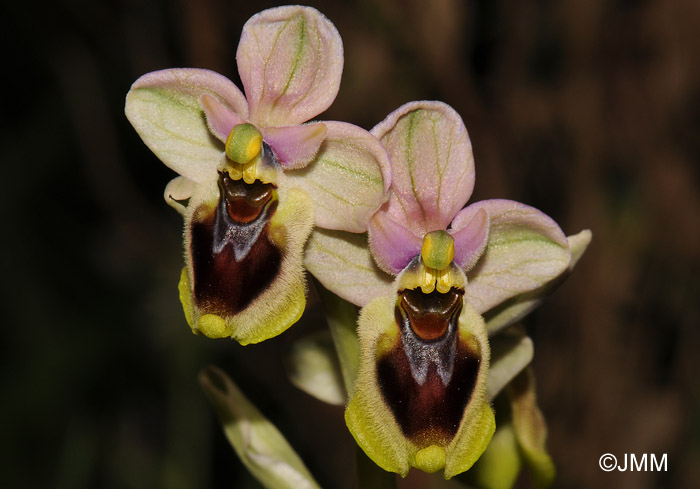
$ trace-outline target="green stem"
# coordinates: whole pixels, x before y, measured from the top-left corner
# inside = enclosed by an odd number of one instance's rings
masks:
[[[358,311],[357,307],[326,290],[322,285],[316,282],[316,288],[323,304],[334,345],[339,358],[343,380],[348,396],[351,396],[358,373],[360,361],[360,348],[356,330]],[[356,445],[356,462],[359,488],[396,489],[396,474],[385,471],[368,458],[360,448]]]

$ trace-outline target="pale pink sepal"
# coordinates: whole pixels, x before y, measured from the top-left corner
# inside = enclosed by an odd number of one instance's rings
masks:
[[[233,112],[214,97],[208,94],[204,94],[201,98],[202,107],[205,113],[208,126],[210,130],[221,142],[225,143],[230,133],[234,126],[247,122]]]
[[[369,239],[370,249],[375,260],[382,270],[393,275],[398,275],[410,262],[414,258],[420,254],[422,242],[420,238],[404,227],[394,221],[385,212],[377,212],[369,222]]]
[[[308,240],[304,257],[305,268],[328,289],[340,297],[359,306],[363,306],[376,297],[391,295],[396,293],[393,284],[393,277],[383,272],[372,258],[367,241],[367,234],[352,233],[319,229],[315,229]]]
[[[131,89],[144,88],[176,88],[181,91],[191,93],[198,99],[205,93],[214,94],[231,110],[244,119],[248,118],[248,103],[243,93],[233,82],[224,76],[211,70],[194,68],[174,68],[152,72],[144,75],[134,82]]]
[[[468,281],[465,291],[465,297],[479,313],[483,313],[514,296],[538,288],[567,270],[571,259],[571,255],[566,237],[556,223],[549,217],[537,209],[517,202],[506,200],[488,200],[472,204],[470,208],[486,210],[489,217],[489,232],[486,250],[474,267],[467,274]]]
[[[366,231],[369,220],[376,211],[386,200],[390,179],[390,164],[385,150],[379,141],[363,128],[346,123],[326,120],[326,137],[312,163],[301,169],[285,171],[280,177],[286,186],[302,188],[310,196],[314,204],[314,214],[317,227],[348,231],[357,233]]]
[[[317,154],[322,143],[326,136],[327,132],[325,124],[320,122],[302,125],[264,128],[262,132],[264,140],[270,146],[278,160],[284,169],[299,169],[307,165]]]
[[[470,140],[461,118],[452,108],[442,102],[421,101],[406,104],[394,111],[371,131],[386,147],[392,166],[392,197],[386,212],[397,222],[408,228],[419,236],[434,230],[445,229],[470,197],[474,184],[474,166]]]
[[[484,251],[486,246],[489,232],[489,216],[484,208],[477,207],[472,205],[462,210],[453,221],[451,229],[449,231],[454,240],[454,247],[455,251],[454,260],[455,264],[467,272],[474,266]]]
[[[171,169],[195,182],[205,182],[216,178],[216,171],[223,149],[213,138],[205,119],[201,98],[206,94],[213,96],[230,110],[246,119],[248,111],[247,103],[241,92],[230,80],[212,71],[197,69],[170,69],[150,73],[139,78],[132,86],[126,98],[125,111],[127,117],[146,145]]]
[[[343,68],[343,50],[341,38],[332,23],[314,8],[298,6],[284,6],[263,11],[252,17],[244,26],[237,53],[238,68],[250,108],[250,120],[260,127],[292,125],[308,121],[328,108],[337,95]]]

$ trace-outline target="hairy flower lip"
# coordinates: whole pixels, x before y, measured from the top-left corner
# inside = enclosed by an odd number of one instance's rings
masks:
[[[397,300],[381,295],[361,309],[358,330],[362,355],[357,381],[346,411],[346,421],[351,432],[364,451],[382,468],[406,476],[411,465],[431,473],[444,468],[447,479],[469,468],[484,449],[494,430],[493,414],[485,397],[485,388],[490,352],[483,319],[464,301],[457,321],[453,323],[452,332],[433,342],[417,341],[416,358],[424,363],[425,378],[421,379],[420,367],[412,371],[405,343],[417,338],[408,324],[402,327],[396,317]],[[452,368],[449,378],[439,373],[439,365],[426,350],[436,350],[444,346],[445,367]]]
[[[194,275],[193,292],[196,303],[202,312],[217,314],[224,317],[235,314],[248,307],[253,300],[262,292],[277,275],[281,260],[280,250],[275,247],[265,237],[268,232],[271,219],[277,207],[277,199],[272,199],[266,204],[258,218],[250,223],[240,224],[230,219],[226,199],[221,197],[212,217],[193,219],[191,244]],[[244,289],[238,284],[246,284]]]
[[[436,362],[425,365],[425,370],[418,379],[413,374],[413,359],[407,351],[414,346],[409,346],[406,341],[412,337],[402,335],[402,339],[391,353],[377,360],[377,378],[383,398],[393,413],[400,428],[404,435],[419,447],[423,448],[433,444],[447,445],[455,437],[464,413],[464,409],[472,398],[480,368],[481,361],[480,352],[471,351],[462,341],[457,340],[456,327],[440,344],[430,345],[430,351],[421,354],[439,354],[448,364],[447,368]],[[406,360],[411,368],[411,375],[404,374]]]

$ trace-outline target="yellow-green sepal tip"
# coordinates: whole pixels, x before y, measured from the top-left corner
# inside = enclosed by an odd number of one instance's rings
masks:
[[[438,230],[427,233],[424,237],[421,249],[421,256],[424,263],[427,267],[438,270],[442,270],[448,267],[454,258],[454,239],[447,231]]]
[[[235,162],[243,164],[248,163],[260,153],[263,139],[261,132],[252,124],[248,123],[242,123],[234,126],[227,138],[225,145],[225,151],[228,158]]]
[[[277,336],[294,324],[300,319],[304,311],[306,303],[304,286],[302,282],[289,290],[280,292],[280,296],[286,298],[283,302],[284,305],[280,308],[275,310],[275,315],[271,317],[266,317],[259,323],[258,327],[244,334],[234,334],[234,338],[242,345],[255,344]],[[256,307],[260,310],[266,307],[264,303]]]

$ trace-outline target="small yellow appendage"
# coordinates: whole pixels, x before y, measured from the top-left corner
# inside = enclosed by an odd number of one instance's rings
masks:
[[[418,451],[415,456],[415,467],[427,473],[433,473],[444,468],[446,463],[446,454],[444,448],[435,445],[431,445]]]
[[[219,316],[212,314],[205,314],[199,317],[197,326],[199,331],[206,336],[210,338],[220,338],[230,336],[226,329],[226,325],[224,319]]]

